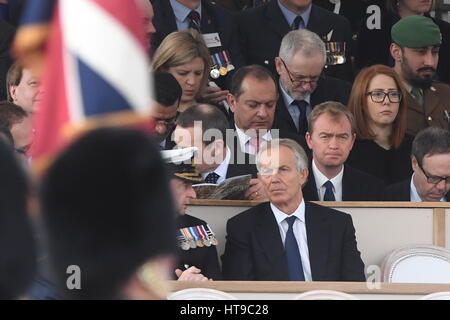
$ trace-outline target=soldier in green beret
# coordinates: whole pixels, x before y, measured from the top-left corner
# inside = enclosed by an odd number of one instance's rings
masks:
[[[409,107],[408,112],[408,125],[407,132],[413,135],[425,128],[430,126],[434,126],[449,129],[448,109],[450,109],[450,86],[446,84],[437,82],[433,80],[435,76],[439,58],[439,51],[442,41],[442,37],[439,28],[430,18],[415,15],[403,18],[393,25],[391,33],[393,43],[390,48],[391,54],[395,61],[394,69],[403,79],[406,87],[409,93],[407,97]]]

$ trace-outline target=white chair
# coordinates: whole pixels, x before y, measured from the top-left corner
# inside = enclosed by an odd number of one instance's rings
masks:
[[[225,292],[213,289],[203,288],[190,288],[188,289],[184,289],[173,293],[168,296],[168,300],[236,300],[238,299],[234,296]]]
[[[390,253],[385,259],[382,266],[383,281],[391,283],[450,283],[450,251],[444,248],[430,245],[409,245],[397,249]]]
[[[308,291],[292,298],[292,300],[359,300],[358,298],[352,295],[345,293],[337,291],[329,290],[311,290],[313,291]]]
[[[450,292],[437,292],[439,293],[435,293],[427,295],[419,299],[420,300],[450,300]]]

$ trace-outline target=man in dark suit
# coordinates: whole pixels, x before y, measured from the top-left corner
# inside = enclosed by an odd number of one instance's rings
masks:
[[[196,156],[196,168],[206,182],[211,183],[220,183],[228,178],[241,175],[251,174],[255,179],[257,171],[254,163],[250,162],[248,158],[240,158],[233,147],[234,138],[230,133],[229,124],[223,113],[217,108],[213,106],[205,104],[198,104],[190,107],[179,115],[173,136],[173,140],[178,147],[197,147],[199,151]],[[252,181],[253,184],[258,181]]]
[[[208,1],[204,0],[153,0],[154,16],[153,22],[157,32],[151,38],[153,52],[155,51],[166,36],[171,33],[176,31],[180,31],[191,27],[197,29],[204,37],[207,45],[214,61],[218,68],[222,65],[225,69],[215,81],[219,87],[223,89],[228,88],[231,81],[232,69],[241,67],[245,63],[240,52],[236,31],[236,25],[234,15],[226,10],[212,4]],[[208,87],[210,95],[205,96],[206,99],[216,103],[220,103],[227,97],[225,93],[214,87]],[[191,12],[195,12],[195,17],[190,16]]]
[[[351,89],[351,85],[346,81],[328,76],[321,76],[326,62],[326,50],[323,41],[313,32],[304,29],[302,30],[295,30],[290,32],[284,36],[280,47],[279,56],[275,58],[275,65],[279,76],[279,82],[280,94],[275,113],[275,117],[273,127],[283,131],[298,134],[304,136],[308,127],[307,123],[311,112],[315,105],[327,101],[336,101],[347,104]]]
[[[217,241],[214,234],[206,222],[187,214],[186,213],[187,206],[191,200],[196,198],[196,193],[192,186],[193,183],[197,183],[203,180],[194,166],[192,160],[197,149],[193,147],[180,149],[162,151],[162,156],[166,161],[171,170],[172,176],[170,182],[172,194],[178,213],[176,220],[177,227],[178,253],[177,270],[176,268],[175,273],[179,281],[202,281],[210,279],[219,280],[222,278],[216,249]]]
[[[228,102],[233,113],[234,119],[233,149],[237,155],[243,155],[254,163],[254,158],[258,150],[265,143],[279,137],[290,138],[296,141],[302,146],[306,146],[306,142],[302,136],[289,132],[284,132],[273,127],[273,122],[278,94],[276,83],[272,74],[265,67],[258,65],[251,65],[239,69],[233,77],[231,90],[228,96]],[[248,190],[246,195],[249,200],[264,200],[264,189],[259,182],[259,179],[255,179],[254,182]]]
[[[308,174],[306,153],[298,144],[289,139],[276,139],[263,146],[257,157],[258,171],[271,201],[262,203],[228,220],[225,251],[222,258],[224,278],[228,280],[303,281],[365,281],[364,264],[358,251],[352,219],[348,214],[304,201],[301,186],[306,181]]]
[[[415,138],[412,147],[412,155],[411,160],[414,173],[411,179],[386,187],[384,200],[391,201],[404,201],[419,202],[426,201],[433,202],[435,201],[446,202],[450,201],[450,131],[434,127],[423,129]]]
[[[383,189],[383,182],[377,178],[344,164],[352,148],[355,139],[354,124],[353,116],[346,107],[337,102],[326,102],[319,105],[313,110],[306,139],[309,147],[312,151],[313,157],[310,169],[310,178],[303,188],[303,193],[306,200],[313,201],[374,201],[381,200]]]
[[[403,18],[392,27],[391,33],[393,42],[390,48],[391,54],[395,61],[394,69],[404,80],[405,87],[409,93],[406,98],[408,102],[407,133],[414,135],[424,128],[431,126],[436,126],[445,129],[449,129],[450,118],[448,113],[450,96],[450,85],[433,81],[438,63],[439,57],[440,46],[442,42],[442,36],[438,26],[429,18],[422,16],[414,15]]]
[[[238,22],[241,51],[247,64],[258,64],[266,66],[275,73],[274,59],[278,54],[278,50],[283,36],[292,30],[305,28],[317,34],[326,41],[327,46],[343,53],[339,59],[335,60],[330,56],[329,65],[326,70],[326,74],[351,81],[353,77],[351,58],[351,31],[350,24],[346,18],[333,13],[327,10],[312,4],[312,0],[272,0],[271,2],[256,8],[244,11],[238,16]]]

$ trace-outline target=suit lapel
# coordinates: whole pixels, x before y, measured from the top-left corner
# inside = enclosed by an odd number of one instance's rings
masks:
[[[279,129],[287,128],[286,129],[286,131],[291,132],[298,132],[296,127],[290,114],[287,107],[284,102],[283,96],[280,91],[278,102],[276,108],[276,114],[279,118],[277,122],[278,122]]]
[[[422,114],[424,111],[423,109],[416,101],[411,95],[412,94],[408,93],[408,103],[409,109],[412,109]]]
[[[329,237],[331,231],[325,215],[322,212],[318,206],[308,202],[305,202],[305,214],[307,237],[312,279],[314,282],[322,279],[326,279],[328,252]]]
[[[400,194],[401,199],[406,199],[403,201],[410,201],[411,195],[411,180],[409,179],[402,184],[401,189],[401,196]]]
[[[277,222],[270,207],[269,201],[267,202],[263,209],[258,213],[258,217],[256,223],[255,235],[261,246],[267,258],[273,267],[274,273],[273,275],[274,279],[288,280],[287,265],[283,246],[280,233]]]
[[[354,184],[352,180],[352,174],[351,170],[348,166],[344,165],[344,171],[342,181],[342,201],[346,201],[351,198],[355,198],[354,191],[359,190],[359,188],[357,187],[353,189]]]
[[[176,19],[169,1],[161,1],[160,3],[162,10],[162,15],[163,19],[162,19],[161,23],[158,24],[158,33],[161,33],[162,35],[161,39],[163,39],[169,34],[178,30],[177,24],[176,23]]]
[[[268,23],[270,27],[269,29],[275,31],[280,37],[280,39],[286,34],[290,31],[290,27],[287,22],[282,12],[278,5],[277,1],[271,1],[267,6],[265,12],[266,20]]]
[[[211,9],[208,4],[204,1],[202,1],[202,9],[201,26],[201,30],[203,34],[213,33],[218,31],[213,21],[217,21]]]
[[[327,34],[332,30],[329,25],[326,21],[323,21],[323,17],[320,14],[320,10],[322,9],[313,4],[311,10],[309,19],[307,27],[307,29],[312,31],[319,35],[322,39],[323,36],[329,35]]]
[[[316,88],[311,95],[310,100],[310,104],[312,109],[320,102],[326,101],[323,96],[326,96],[326,92],[324,92],[325,88],[326,90],[330,90],[332,89],[327,86],[327,84],[326,80],[321,78],[318,83]]]
[[[303,189],[304,198],[308,199],[308,201],[319,201],[319,199],[314,174],[312,170],[312,165],[310,162],[309,171],[309,175],[308,180]]]

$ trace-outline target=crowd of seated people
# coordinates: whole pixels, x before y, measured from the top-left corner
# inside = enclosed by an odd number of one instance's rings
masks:
[[[29,284],[34,279],[29,296],[33,298],[160,298],[160,286],[149,285],[145,273],[146,268],[161,277],[186,281],[237,280],[354,281],[365,281],[364,269],[351,216],[310,201],[377,201],[450,202],[450,77],[450,23],[429,16],[432,2],[410,0],[366,2],[380,8],[388,5],[380,17],[360,17],[356,22],[345,18],[358,16],[351,10],[365,10],[358,7],[350,9],[349,1],[342,1],[343,12],[336,14],[326,1],[298,0],[225,1],[191,0],[141,0],[151,59],[150,73],[152,77],[154,131],[151,138],[131,130],[100,130],[80,140],[59,157],[44,178],[41,191],[42,217],[49,243],[36,251],[23,239],[25,261],[49,253],[51,259],[44,259],[34,275],[30,269],[18,270],[18,275]],[[27,151],[33,142],[32,121],[42,95],[39,79],[18,63],[9,60],[10,38],[0,65],[0,76],[6,90],[0,103],[0,146],[7,160],[18,158],[17,175],[24,175],[32,160]],[[217,241],[207,222],[189,215],[185,209],[197,195],[191,185],[204,182],[218,184],[229,178],[252,175],[242,199],[262,202],[227,221],[227,240],[223,257],[217,257]],[[65,287],[65,263],[75,258],[93,270],[83,292],[68,292]],[[100,289],[104,281],[95,274],[120,255],[128,256],[127,245],[139,248],[117,267],[118,281]],[[14,298],[25,293],[25,284],[7,292],[0,277],[0,295]],[[120,218],[121,208],[137,221],[126,226]],[[17,191],[24,203],[32,194],[30,186]],[[162,208],[161,212],[145,218],[142,209]],[[83,176],[93,184],[84,191],[79,183]],[[369,18],[380,19],[379,27],[369,28]],[[111,205],[90,208],[90,202],[107,202]],[[103,143],[102,157],[97,157],[99,143]],[[108,171],[116,168],[116,177],[108,177]],[[104,243],[109,240],[117,247],[110,249]],[[71,170],[80,163],[85,163],[84,169]],[[151,185],[157,181],[162,184],[158,191]],[[126,172],[126,166],[136,166],[136,171]],[[157,241],[165,241],[165,246],[156,249]],[[45,232],[33,225],[34,234]],[[98,210],[106,216],[93,217]],[[67,221],[58,217],[63,212]],[[5,22],[5,29],[13,27]]]

